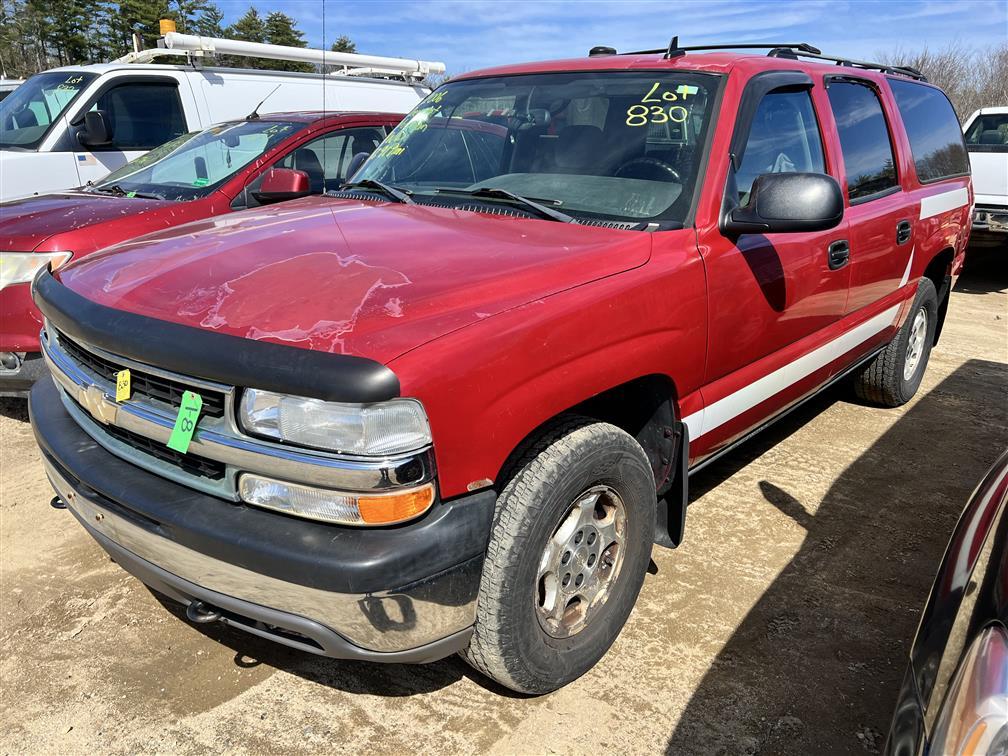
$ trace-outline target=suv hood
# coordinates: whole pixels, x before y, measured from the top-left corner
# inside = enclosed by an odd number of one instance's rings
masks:
[[[413,347],[491,315],[645,263],[651,251],[651,234],[590,227],[416,205],[346,201],[315,197],[192,223],[115,246],[59,270],[58,277],[69,288],[97,303],[147,316],[234,335],[323,351],[352,354],[387,363]]]
[[[120,197],[80,192],[26,198],[5,203],[0,206],[0,249],[7,251],[33,251],[54,235],[81,229],[172,204],[166,201],[135,198],[127,199]]]

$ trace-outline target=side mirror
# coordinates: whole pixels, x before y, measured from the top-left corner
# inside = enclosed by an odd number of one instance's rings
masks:
[[[348,166],[345,180],[350,181],[356,172],[357,172],[370,156],[370,154],[365,152],[360,152],[353,155]]]
[[[112,131],[105,112],[100,110],[85,112],[83,127],[77,134],[79,142],[86,147],[96,147],[110,144],[112,140]]]
[[[828,230],[837,226],[843,218],[843,197],[838,182],[828,175],[813,173],[771,173],[759,175],[753,183],[747,205],[743,207],[736,206],[727,213],[722,223],[722,231],[727,234],[805,232]]]
[[[308,175],[303,171],[285,168],[273,168],[265,176],[259,188],[251,193],[260,204],[267,204],[285,201],[309,195],[310,191],[310,181]]]

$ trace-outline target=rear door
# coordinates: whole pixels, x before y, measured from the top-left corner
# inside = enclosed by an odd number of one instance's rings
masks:
[[[841,148],[843,171],[842,185],[846,194],[845,216],[850,227],[850,292],[846,307],[846,313],[855,312],[883,298],[898,288],[910,261],[915,220],[910,201],[903,189],[898,171],[891,121],[885,112],[877,85],[870,80],[844,76],[826,77],[827,92]]]

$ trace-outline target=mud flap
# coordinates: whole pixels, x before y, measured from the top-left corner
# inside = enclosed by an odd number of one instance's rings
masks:
[[[662,497],[658,498],[658,503],[654,543],[669,548],[676,548],[683,541],[688,494],[689,435],[688,428],[683,422],[676,422],[678,439],[675,463],[676,476],[671,486]]]

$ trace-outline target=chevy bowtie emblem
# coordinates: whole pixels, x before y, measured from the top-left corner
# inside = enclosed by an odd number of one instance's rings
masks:
[[[118,410],[118,406],[107,398],[102,389],[95,385],[88,385],[85,391],[82,402],[88,411],[94,418],[102,423],[107,425],[115,422]]]

